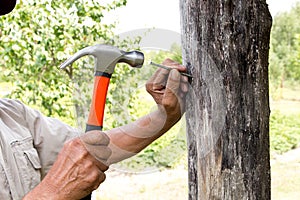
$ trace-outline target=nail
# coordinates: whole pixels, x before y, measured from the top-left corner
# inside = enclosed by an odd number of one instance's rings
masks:
[[[170,71],[172,68],[168,67],[164,65],[158,64],[151,61],[150,60],[150,65],[151,65],[165,69]],[[182,72],[180,72],[181,75],[186,76],[192,78],[194,77],[189,74]]]

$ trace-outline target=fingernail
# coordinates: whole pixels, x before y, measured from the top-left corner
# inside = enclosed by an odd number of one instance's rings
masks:
[[[179,70],[173,69],[170,71],[170,75],[172,79],[179,79],[180,77],[180,73],[177,71]]]
[[[188,81],[188,77],[186,76],[181,76],[182,80],[182,81],[187,83]]]
[[[181,86],[181,90],[185,93],[188,92],[188,85],[186,84],[182,84]]]

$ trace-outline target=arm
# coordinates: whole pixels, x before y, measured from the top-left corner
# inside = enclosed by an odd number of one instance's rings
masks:
[[[181,76],[178,71],[184,71],[186,68],[170,60],[166,60],[164,64],[172,67],[175,69],[170,71],[163,69],[159,69],[146,84],[147,91],[152,95],[158,106],[157,110],[143,117],[132,123],[106,132],[92,131],[70,141],[65,144],[57,159],[49,172],[40,184],[25,196],[23,200],[30,199],[79,199],[90,193],[99,186],[100,183],[104,181],[105,177],[104,173],[107,169],[108,165],[125,159],[137,153],[163,134],[173,126],[181,117],[184,111],[184,98],[187,91],[187,78]]]
[[[166,59],[163,64],[173,68],[173,70],[169,71],[165,69],[158,69],[146,84],[146,89],[152,96],[157,104],[157,110],[154,111],[130,124],[107,131],[106,132],[110,139],[110,147],[112,151],[112,154],[108,161],[110,164],[118,162],[134,155],[139,152],[170,129],[175,124],[179,121],[184,112],[185,104],[185,96],[188,90],[188,81],[187,77],[179,75],[181,74],[177,71],[186,71],[185,67],[169,59]]]

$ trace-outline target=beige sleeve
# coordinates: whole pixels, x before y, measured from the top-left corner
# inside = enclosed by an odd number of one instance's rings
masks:
[[[34,146],[38,152],[42,167],[42,177],[44,177],[51,167],[56,159],[59,152],[62,148],[64,143],[69,140],[80,135],[79,130],[72,127],[56,119],[47,117],[43,115],[39,112],[26,106],[19,101],[15,100],[7,100],[7,106],[10,110],[16,121],[17,119],[19,123],[28,128],[32,136],[33,140]]]

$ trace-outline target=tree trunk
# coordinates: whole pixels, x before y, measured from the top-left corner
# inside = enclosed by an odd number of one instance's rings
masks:
[[[188,99],[186,116],[188,137],[189,193],[189,199],[209,200],[214,199],[235,200],[252,199],[265,200],[270,199],[270,174],[269,151],[269,112],[268,67],[268,59],[270,32],[272,20],[265,0],[180,0],[183,54],[183,61],[193,76],[190,92]]]

